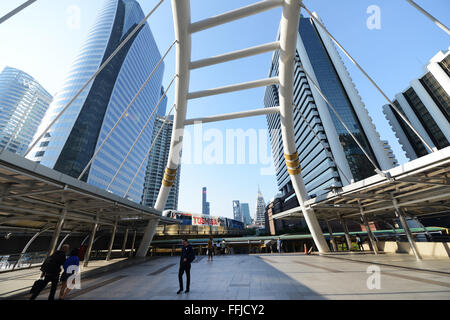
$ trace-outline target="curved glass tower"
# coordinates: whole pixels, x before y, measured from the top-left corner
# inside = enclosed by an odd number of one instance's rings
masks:
[[[34,78],[22,71],[11,67],[5,67],[0,74],[0,151],[6,147],[8,151],[23,155],[31,142],[34,135],[42,119],[52,100],[52,97]]]
[[[145,24],[128,42],[64,113],[29,154],[29,158],[47,166],[74,177],[78,177],[108,133],[158,62],[161,57],[149,26]],[[84,84],[144,17],[142,10],[135,0],[106,0],[78,55],[75,59],[64,83],[50,107],[39,129],[38,134],[48,125]],[[162,63],[151,79],[101,150],[92,165],[82,179],[95,186],[106,189],[159,100],[164,67]],[[139,140],[109,190],[119,195],[124,195],[151,143],[153,125],[156,115],[164,116],[166,105],[162,104]],[[140,202],[142,193],[145,173],[142,168],[128,194],[133,201]]]

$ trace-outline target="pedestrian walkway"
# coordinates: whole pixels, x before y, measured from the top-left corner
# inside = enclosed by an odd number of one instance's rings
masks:
[[[0,299],[5,298],[9,298],[22,293],[29,291],[35,281],[40,277],[41,273],[40,268],[36,267],[37,268],[24,269],[20,269],[16,271],[4,272],[0,273]],[[126,258],[120,258],[107,261],[105,260],[93,260],[89,261],[89,265],[87,267],[83,267],[81,262],[81,268],[82,274],[89,272],[90,273],[97,269],[106,267],[120,262],[126,260]],[[45,293],[42,293],[44,297]]]
[[[191,269],[191,291],[187,294],[177,295],[179,257],[160,257],[110,273],[103,273],[97,277],[81,281],[82,288],[71,292],[66,299],[101,300],[105,299],[120,300],[136,299],[165,300],[225,300],[328,299],[443,299],[450,300],[450,259],[435,259],[418,262],[406,255],[332,255],[326,256],[295,254],[256,254],[254,255],[216,255],[213,262],[208,262],[205,256],[196,257]],[[367,284],[369,277],[374,276],[367,268],[377,266],[380,271],[379,288],[370,289]],[[43,294],[38,299],[46,299],[47,295]],[[417,270],[422,266],[428,271]]]

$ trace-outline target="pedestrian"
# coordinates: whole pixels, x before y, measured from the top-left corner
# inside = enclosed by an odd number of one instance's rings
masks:
[[[359,247],[360,250],[363,251],[364,251],[364,248],[362,244],[362,240],[358,234],[356,237],[357,243]]]
[[[220,253],[226,254],[226,243],[224,239],[223,238],[221,245],[221,250],[222,252]]]
[[[73,249],[63,265],[63,272],[61,276],[61,280],[62,284],[61,286],[59,298],[60,300],[64,300],[66,295],[70,292],[71,288],[70,289],[67,285],[68,278],[72,275],[78,272],[79,263],[80,261],[78,256],[79,252],[79,249],[75,248],[76,249]],[[71,284],[75,284],[75,279],[73,279]]]
[[[179,280],[179,289],[177,293],[178,294],[180,294],[183,290],[183,281],[182,277],[184,272],[186,272],[186,289],[185,293],[188,293],[190,288],[190,270],[192,261],[195,259],[195,255],[191,245],[188,242],[187,238],[182,239],[182,241],[183,245],[180,260],[180,264],[178,276]]]
[[[281,254],[282,243],[282,239],[281,241],[280,237],[278,237],[277,244],[277,249],[280,254]]]
[[[51,287],[49,296],[47,300],[53,300],[56,292],[58,282],[61,269],[66,260],[66,255],[69,251],[69,244],[64,244],[61,249],[56,251],[50,256],[45,260],[41,267],[42,275],[41,273],[41,278],[43,278],[43,282],[41,286],[33,290],[30,300],[34,300],[39,294],[47,285],[51,281]]]
[[[217,240],[216,245],[216,255],[220,255],[221,251],[220,253],[220,246],[221,248],[220,242],[221,241]]]
[[[211,235],[208,242],[207,249],[208,261],[212,261],[213,259],[213,249],[214,251],[213,244],[213,238]]]

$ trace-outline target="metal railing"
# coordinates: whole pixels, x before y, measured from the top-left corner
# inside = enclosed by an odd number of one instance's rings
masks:
[[[0,255],[0,272],[15,270],[30,268],[34,266],[37,266],[43,263],[47,255],[47,251],[41,251],[37,252],[31,252],[23,254],[18,253],[14,254],[6,255]]]

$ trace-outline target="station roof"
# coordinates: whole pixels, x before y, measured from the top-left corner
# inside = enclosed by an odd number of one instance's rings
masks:
[[[65,208],[67,210],[63,230],[90,230],[95,222],[102,226],[113,226],[117,218],[119,227],[129,227],[141,229],[146,225],[149,219],[159,218],[161,223],[178,223],[176,220],[162,216],[160,211],[150,207],[139,204],[44,166],[11,152],[4,150],[0,155],[0,228],[11,227],[25,229],[40,229],[47,225],[55,226]]]
[[[388,170],[384,171],[384,175],[378,174],[343,187],[334,189],[327,193],[306,201],[305,205],[313,208],[317,218],[330,221],[338,219],[340,214],[343,218],[359,219],[362,210],[365,214],[377,218],[394,217],[394,209],[393,198],[398,202],[398,206],[404,210],[405,214],[413,217],[444,212],[450,212],[450,147],[448,147]],[[273,219],[289,219],[303,217],[300,206],[274,215]]]

